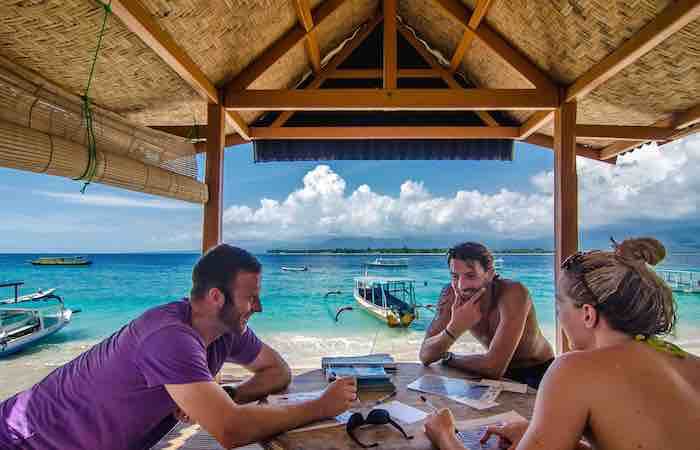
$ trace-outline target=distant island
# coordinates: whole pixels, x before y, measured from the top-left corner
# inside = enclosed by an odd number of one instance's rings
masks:
[[[350,248],[316,249],[273,249],[267,250],[267,254],[282,254],[286,255],[303,254],[377,254],[399,254],[403,255],[410,254],[443,255],[447,253],[448,248],[410,248],[404,247],[402,248],[368,248],[364,249]],[[554,252],[541,248],[522,248],[508,249],[493,250],[493,254],[550,254]]]

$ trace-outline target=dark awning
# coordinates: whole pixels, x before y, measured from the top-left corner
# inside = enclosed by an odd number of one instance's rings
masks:
[[[358,160],[495,160],[512,161],[514,154],[514,141],[509,139],[431,140],[369,140],[255,140],[254,145],[254,162],[291,161]]]

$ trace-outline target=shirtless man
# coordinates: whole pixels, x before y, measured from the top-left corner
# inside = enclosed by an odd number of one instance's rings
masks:
[[[659,339],[673,330],[676,319],[676,307],[671,290],[648,265],[655,265],[663,259],[666,249],[653,238],[627,239],[612,251],[599,251],[575,254],[563,263],[556,301],[558,318],[573,350],[559,357],[547,373],[538,392],[532,419],[528,422],[514,422],[501,427],[490,427],[483,438],[482,443],[494,435],[500,440],[498,447],[513,450],[570,450],[577,449],[626,450],[652,449],[679,450],[698,448],[700,421],[700,358]],[[449,410],[443,410],[426,420],[426,433],[436,447],[442,450],[465,449],[455,438],[455,422]]]
[[[495,379],[506,377],[537,388],[544,374],[554,358],[553,350],[540,331],[533,305],[527,289],[519,282],[500,278],[494,271],[492,255],[486,247],[478,243],[466,242],[453,247],[448,253],[448,264],[452,279],[451,284],[443,289],[438,303],[436,316],[428,329],[419,354],[421,360],[426,366],[441,359],[443,364],[483,377]],[[487,350],[482,354],[456,355],[447,350],[468,330]]]

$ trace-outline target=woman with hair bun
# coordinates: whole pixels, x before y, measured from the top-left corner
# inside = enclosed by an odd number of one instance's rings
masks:
[[[531,422],[518,422],[488,429],[483,441],[493,437],[499,439],[501,448],[516,450],[569,450],[583,448],[618,450],[661,449],[666,450],[700,448],[700,359],[659,338],[673,331],[676,320],[676,306],[670,289],[651,268],[665,257],[665,248],[657,239],[639,238],[614,243],[614,251],[578,252],[562,263],[556,302],[557,316],[573,350],[557,358],[546,374],[539,389]],[[426,423],[426,434],[441,449],[463,448],[454,433],[454,422],[448,409],[429,417]]]

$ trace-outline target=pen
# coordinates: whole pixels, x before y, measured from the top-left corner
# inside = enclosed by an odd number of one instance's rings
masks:
[[[422,402],[432,409],[432,412],[438,412],[438,410],[425,396],[421,395],[419,396]],[[455,428],[455,434],[459,434],[459,430]]]
[[[375,401],[375,405],[378,405],[382,403],[391,398],[397,394],[397,391],[395,390],[390,393],[382,397]]]
[[[425,396],[421,395],[420,394],[420,399],[429,407],[431,408],[433,412],[437,412],[438,410]]]

